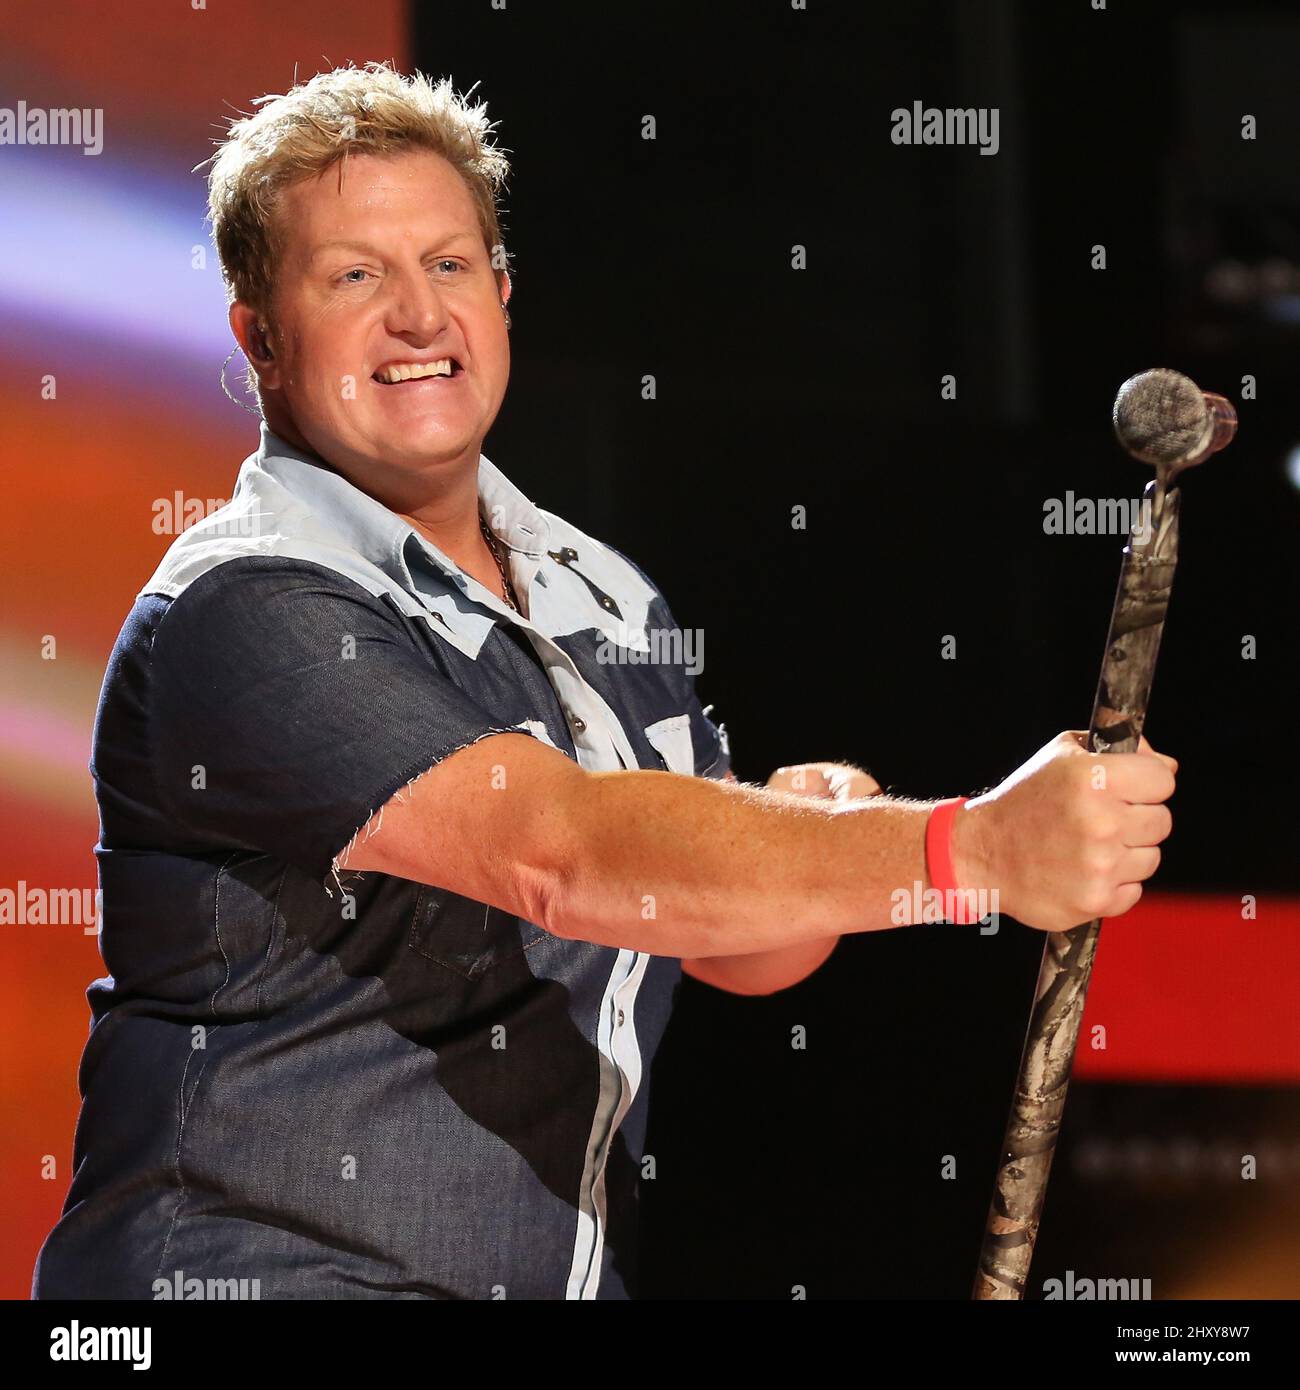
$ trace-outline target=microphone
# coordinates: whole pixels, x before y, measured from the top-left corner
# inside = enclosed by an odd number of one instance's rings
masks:
[[[1168,368],[1148,370],[1126,380],[1118,391],[1113,410],[1113,424],[1118,441],[1132,457],[1156,466],[1160,481],[1167,485],[1176,473],[1200,463],[1233,440],[1238,422],[1234,406],[1221,395],[1202,391],[1189,377]]]

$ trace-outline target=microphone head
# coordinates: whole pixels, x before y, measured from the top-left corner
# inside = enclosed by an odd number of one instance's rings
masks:
[[[1205,451],[1214,437],[1216,420],[1204,393],[1187,376],[1170,369],[1160,368],[1146,371],[1130,378],[1120,387],[1114,404],[1113,421],[1115,432],[1122,446],[1134,457],[1163,469],[1172,468]]]

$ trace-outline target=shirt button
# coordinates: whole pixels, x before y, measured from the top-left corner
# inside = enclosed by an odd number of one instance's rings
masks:
[[[608,596],[603,596],[600,600],[601,606],[608,610],[613,608],[614,604],[612,599]]]
[[[570,547],[564,547],[561,553],[569,560],[575,560],[578,558],[576,550]]]
[[[623,1025],[625,1021],[625,1017],[624,1010],[620,1008],[617,1015],[617,1021],[619,1026]]]
[[[580,733],[586,730],[586,722],[578,715],[570,713],[570,718],[571,724],[575,731]]]

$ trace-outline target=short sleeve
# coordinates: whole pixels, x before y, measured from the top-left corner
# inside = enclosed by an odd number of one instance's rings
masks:
[[[183,833],[202,843],[236,846],[279,856],[322,884],[329,881],[334,858],[394,792],[453,752],[491,733],[529,731],[506,726],[441,672],[385,601],[321,565],[268,557],[227,561],[194,582],[175,599],[157,626],[150,658],[150,730],[159,805]]]

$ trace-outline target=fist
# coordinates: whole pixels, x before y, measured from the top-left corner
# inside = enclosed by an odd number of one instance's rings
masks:
[[[1118,917],[1132,908],[1161,861],[1159,846],[1171,832],[1172,815],[1165,803],[1175,790],[1176,760],[1156,752],[1143,737],[1136,753],[1089,753],[1086,732],[1066,731],[1056,737],[995,789],[969,801],[953,822],[953,868],[961,887],[978,886],[997,890],[1000,909],[1029,926],[1046,931],[1065,931],[1098,917]]]
[[[777,768],[765,783],[768,789],[819,799],[848,801],[880,794],[882,788],[868,772],[848,764],[828,762],[814,762]]]

